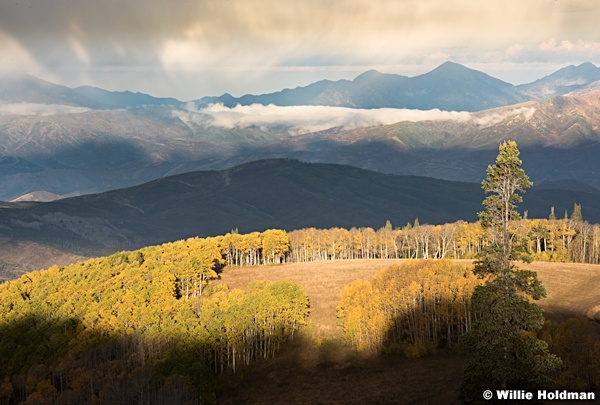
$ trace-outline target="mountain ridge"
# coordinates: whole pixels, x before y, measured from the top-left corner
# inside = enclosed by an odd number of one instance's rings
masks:
[[[396,226],[414,222],[417,217],[421,224],[442,224],[459,220],[476,221],[484,195],[479,183],[455,182],[417,176],[401,176],[379,173],[345,165],[304,163],[293,159],[269,159],[247,163],[220,171],[191,172],[163,178],[129,188],[41,203],[25,202],[0,204],[0,261],[7,263],[15,261],[13,254],[23,255],[24,248],[8,250],[7,245],[34,246],[33,250],[49,252],[42,258],[36,257],[29,262],[19,255],[21,264],[31,266],[54,255],[64,257],[89,257],[196,236],[210,236],[224,234],[235,228],[244,233],[275,228],[289,230],[312,227],[323,228],[381,227],[388,219]],[[557,213],[572,210],[574,203],[582,204],[585,220],[600,223],[600,194],[577,190],[557,190],[558,183],[548,188],[533,188],[528,190],[524,203],[519,205],[519,212],[527,211],[530,218],[547,218],[553,206]]]
[[[379,72],[372,69],[359,75],[353,81],[345,80],[332,81],[324,80],[307,85],[266,94],[256,95],[247,94],[238,98],[227,95],[219,97],[207,97],[193,101],[199,106],[205,106],[211,103],[221,103],[226,106],[259,104],[266,105],[270,104],[282,106],[299,105],[324,105],[357,108],[402,108],[427,110],[435,108],[452,111],[478,111],[527,100],[513,85],[453,62],[446,62],[429,72],[413,77]]]
[[[222,103],[226,106],[258,104],[287,106],[294,105],[319,105],[342,106],[354,108],[391,108],[438,109],[460,111],[478,111],[522,102],[531,99],[539,101],[552,96],[562,95],[585,88],[600,80],[600,69],[590,62],[567,66],[533,82],[515,86],[482,72],[448,60],[428,72],[412,77],[390,73],[382,73],[372,69],[365,71],[351,80],[320,80],[306,85],[263,94],[246,94],[237,98],[226,92],[220,96],[206,96],[192,101],[201,107],[212,103]],[[7,103],[34,103],[61,104],[95,109],[134,108],[149,105],[168,105],[180,108],[185,103],[172,97],[157,98],[143,93],[127,91],[111,91],[88,85],[71,88],[46,81],[24,73],[20,74],[5,74],[0,77],[0,101]],[[429,93],[429,99],[419,99]],[[445,88],[451,92],[439,92]],[[476,100],[468,100],[474,96]]]
[[[420,121],[403,121],[392,124],[347,129],[339,128],[298,134],[278,124],[227,128],[213,125],[209,113],[183,110],[166,106],[119,110],[90,111],[85,113],[47,116],[0,116],[0,144],[4,149],[4,156],[0,157],[0,200],[12,200],[28,193],[43,191],[63,196],[97,192],[139,184],[157,178],[193,170],[222,169],[250,161],[268,158],[292,158],[315,163],[341,163],[386,173],[421,175],[449,180],[480,181],[489,161],[494,157],[499,143],[508,139],[516,140],[520,147],[526,167],[534,181],[572,178],[600,188],[600,182],[595,174],[600,170],[600,162],[596,157],[600,150],[600,91],[574,96],[560,96],[541,102],[529,102],[460,116]]]
[[[600,168],[594,153],[600,153],[600,91],[575,94],[593,88],[595,81],[569,93],[540,101],[531,101],[470,113],[406,112],[398,122],[385,125],[361,117],[365,110],[357,111],[347,127],[337,123],[335,115],[329,121],[333,128],[297,129],[293,123],[264,120],[253,124],[254,114],[278,114],[280,110],[251,108],[233,111],[223,110],[225,121],[241,114],[244,121],[221,124],[209,109],[201,110],[169,104],[173,99],[151,99],[161,105],[149,105],[146,95],[127,92],[113,92],[87,87],[71,89],[28,77],[36,83],[31,92],[22,93],[21,101],[32,101],[37,89],[50,88],[49,98],[40,101],[71,103],[74,108],[89,105],[91,98],[82,99],[91,92],[100,105],[144,105],[117,109],[59,110],[49,115],[5,114],[0,103],[0,200],[11,200],[30,193],[46,192],[64,196],[92,193],[139,184],[157,178],[193,170],[222,169],[252,160],[286,157],[312,162],[340,163],[388,173],[421,175],[451,180],[478,181],[497,145],[505,139],[517,139],[535,181],[574,178],[599,188],[600,182],[595,174]],[[475,90],[449,79],[456,76],[479,77],[491,85],[514,90],[514,86],[458,64],[448,62],[427,73],[412,78],[370,70],[361,74],[352,81],[320,81],[307,86],[282,91],[278,95],[289,104],[295,91],[301,91],[306,102],[322,97],[340,100],[355,93],[357,103],[372,106],[392,96],[400,100],[407,95],[394,90],[393,82],[414,83],[404,89],[413,100],[441,97],[441,93],[452,94],[456,85],[469,94],[469,99],[476,100]],[[578,77],[580,71],[593,72],[600,70],[590,63],[575,67],[568,67],[547,77]],[[419,96],[420,82],[437,85],[439,92]],[[304,105],[297,115],[310,116],[315,112]],[[326,109],[318,114],[337,114],[338,109]],[[0,93],[6,94],[6,90],[0,81]]]
[[[63,105],[93,109],[110,109],[142,107],[148,105],[162,105],[181,106],[185,103],[173,98],[158,98],[143,93],[127,91],[111,91],[91,86],[81,86],[73,88],[52,83],[25,73],[21,74],[13,74],[0,76],[0,102],[7,104],[29,103],[38,104]]]
[[[594,83],[600,81],[600,69],[588,61],[579,65],[570,65],[542,78],[530,83],[517,86],[518,89],[535,100],[540,101],[554,96],[567,94],[584,89]]]

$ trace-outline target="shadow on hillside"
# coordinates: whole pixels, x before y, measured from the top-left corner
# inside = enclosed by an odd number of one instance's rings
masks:
[[[165,336],[144,337],[138,334],[117,335],[83,328],[82,322],[75,318],[55,318],[51,316],[30,315],[0,325],[0,403],[8,404],[26,402],[31,403],[76,404],[94,403],[107,404],[199,404],[202,397],[204,403],[212,403],[215,377],[208,367],[198,358],[193,346],[182,344],[175,339]]]
[[[460,355],[441,355],[410,358],[397,354],[357,353],[339,341],[325,341],[320,344],[301,334],[276,357],[247,370],[240,381],[226,390],[218,392],[217,397],[220,405],[241,404],[269,405],[274,403],[299,404],[430,404],[434,403],[459,404],[457,398],[464,362]]]

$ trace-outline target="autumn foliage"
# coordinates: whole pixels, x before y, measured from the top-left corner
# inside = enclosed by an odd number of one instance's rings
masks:
[[[308,313],[308,298],[300,287],[290,282],[255,283],[247,292],[209,284],[225,261],[219,239],[211,238],[203,239],[194,238],[186,240],[90,260],[65,267],[54,266],[48,270],[31,272],[18,279],[0,285],[0,403],[44,403],[67,404],[96,403],[114,404],[121,403],[160,404],[212,403],[216,376],[234,373],[258,359],[272,357],[285,341],[293,338]]]
[[[343,290],[337,312],[347,341],[358,350],[372,349],[381,350],[399,350],[411,355],[419,355],[444,347],[451,347],[457,344],[460,337],[470,329],[473,318],[470,306],[470,298],[475,286],[481,283],[466,266],[445,260],[420,260],[392,266],[383,270],[372,281],[358,280]]]

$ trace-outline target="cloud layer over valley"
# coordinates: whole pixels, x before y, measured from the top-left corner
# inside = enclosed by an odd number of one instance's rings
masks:
[[[331,128],[352,129],[383,125],[388,125],[400,122],[445,121],[453,121],[463,123],[471,121],[476,125],[484,127],[496,124],[507,118],[522,115],[526,121],[533,115],[535,108],[525,107],[491,110],[485,113],[473,114],[468,112],[444,111],[438,109],[428,110],[420,110],[385,108],[377,109],[361,109],[325,106],[282,106],[253,104],[249,106],[238,105],[232,108],[228,108],[221,104],[213,104],[205,108],[199,109],[194,108],[193,104],[189,103],[186,110],[174,110],[173,115],[190,125],[214,126],[231,129],[257,127],[264,131],[277,130],[284,130],[291,134],[302,134],[327,130]]]
[[[91,111],[89,108],[72,106],[59,104],[29,103],[17,103],[1,104],[0,102],[0,115],[34,115],[45,116],[63,114],[68,114],[81,113]]]

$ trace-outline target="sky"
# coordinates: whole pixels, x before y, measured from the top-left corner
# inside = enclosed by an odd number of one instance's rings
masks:
[[[235,96],[264,93],[308,84],[321,79],[352,79],[368,69],[411,76],[426,73],[448,59],[514,84],[530,82],[570,64],[590,62],[600,66],[600,1],[590,0],[205,0],[0,0],[0,73],[12,71],[25,72],[52,82],[69,86],[92,85],[110,90],[132,90],[162,97],[171,96],[185,101],[227,92]]]

